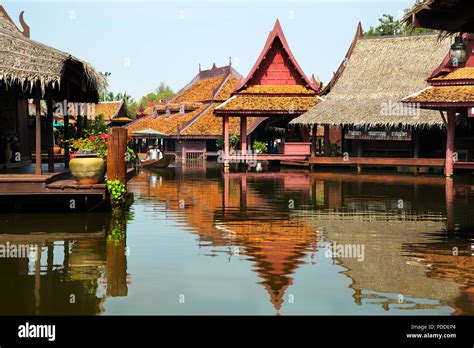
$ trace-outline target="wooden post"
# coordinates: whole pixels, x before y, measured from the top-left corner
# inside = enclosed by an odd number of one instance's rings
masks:
[[[83,135],[83,124],[82,107],[81,103],[77,103],[77,113],[78,113],[76,117],[76,130],[77,128],[76,136],[77,138],[81,138]]]
[[[413,158],[419,158],[419,136],[416,129],[413,128],[412,130],[413,144]],[[414,171],[415,175],[419,173],[419,167],[417,166],[415,166]]]
[[[446,151],[445,174],[448,178],[453,175],[454,163],[454,157],[453,159],[455,148],[454,149],[455,139],[455,123],[456,113],[455,109],[448,109],[447,116],[447,136]]]
[[[41,107],[40,103],[41,99],[41,92],[39,88],[38,88],[36,92],[35,105],[36,103],[36,137],[35,142],[36,140],[35,149],[36,153],[35,174],[37,175],[41,175],[42,173],[42,163],[41,136]]]
[[[47,102],[47,120],[46,124],[47,132],[47,138],[48,160],[48,172],[53,174],[54,170],[54,149],[53,151],[54,144],[53,121],[53,102],[50,95],[49,97],[48,95]]]
[[[64,162],[65,168],[69,168],[70,154],[69,149],[69,145],[66,141],[70,139],[69,126],[69,115],[65,114],[63,119],[64,123],[64,142],[65,140],[64,153],[65,153]]]
[[[224,149],[224,167],[228,167],[229,165],[230,144],[229,133],[229,116],[223,116],[223,129]]]
[[[317,125],[315,122],[312,127],[312,146],[311,153],[312,157],[315,157],[317,152],[316,145],[317,147]]]
[[[325,156],[330,156],[330,136],[329,138],[330,129],[329,125],[324,125],[324,152]]]
[[[125,156],[127,145],[128,132],[126,128],[118,127],[111,127],[109,130],[108,146],[107,165],[107,176],[108,180],[113,180],[117,179],[126,185],[126,179],[127,165],[125,160]]]
[[[240,136],[241,148],[242,154],[245,154],[247,150],[247,118],[246,116],[242,116],[240,121]]]

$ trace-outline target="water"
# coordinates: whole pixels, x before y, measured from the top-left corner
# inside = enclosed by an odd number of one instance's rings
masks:
[[[454,183],[437,176],[418,176],[370,172],[357,175],[349,172],[310,173],[306,171],[290,170],[261,173],[222,173],[220,168],[209,165],[140,172],[128,185],[136,197],[130,212],[115,215],[103,213],[75,214],[0,214],[0,253],[9,245],[11,253],[0,258],[0,314],[230,314],[330,314],[445,315],[474,314],[474,252],[473,245],[474,181],[468,177],[457,178]],[[12,246],[25,245],[33,247],[26,255],[12,254]]]

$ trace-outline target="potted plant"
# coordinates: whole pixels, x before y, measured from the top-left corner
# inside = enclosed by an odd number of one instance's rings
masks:
[[[266,143],[255,140],[254,140],[253,145],[253,149],[257,155],[263,153],[267,151],[267,147]]]
[[[107,155],[107,134],[101,134],[97,136],[91,135],[85,138],[71,140],[70,148],[72,153],[70,162],[69,164],[71,172],[78,184],[95,184],[100,182],[103,180],[105,172],[105,159]]]

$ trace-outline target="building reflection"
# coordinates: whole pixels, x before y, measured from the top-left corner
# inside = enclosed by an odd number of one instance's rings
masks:
[[[168,170],[154,172],[142,172],[138,179],[144,183],[135,187],[141,197],[166,202],[166,210],[176,219],[184,219],[191,232],[197,234],[199,246],[205,249],[204,255],[215,256],[219,249],[227,250],[230,260],[236,253],[254,263],[252,269],[260,279],[258,283],[264,287],[277,313],[283,309],[296,273],[303,263],[316,263],[315,255],[324,253],[322,246],[328,243],[347,244],[361,244],[365,246],[365,262],[335,257],[334,262],[346,270],[342,273],[350,279],[354,303],[362,305],[372,304],[389,311],[393,307],[403,310],[431,309],[449,305],[456,313],[473,312],[466,303],[472,299],[472,279],[462,274],[473,274],[472,255],[464,255],[469,261],[434,261],[438,248],[445,248],[447,241],[470,239],[458,236],[460,226],[472,226],[472,221],[461,212],[469,211],[471,196],[469,187],[462,184],[447,186],[445,178],[428,176],[369,174],[288,172],[249,173],[216,173],[208,169],[200,169],[198,184],[178,171]],[[438,262],[447,268],[443,275],[432,268]]]
[[[474,313],[472,290],[474,283],[474,258],[471,249],[472,233],[473,221],[468,217],[473,196],[470,187],[462,184],[454,185],[452,179],[433,177],[369,175],[360,175],[349,177],[345,174],[331,176],[325,173],[312,175],[316,185],[320,184],[334,191],[340,191],[340,200],[329,197],[322,202],[326,212],[314,211],[306,218],[314,227],[322,230],[326,241],[340,245],[364,245],[365,257],[363,263],[352,257],[336,257],[336,262],[347,270],[343,273],[351,279],[355,303],[379,305],[387,311],[393,308],[406,311],[450,306],[456,314]]]
[[[26,221],[19,215],[10,215],[2,225],[5,230],[15,231],[15,234],[1,234],[0,244],[18,247],[25,246],[27,251],[7,258],[0,258],[0,272],[4,286],[0,287],[0,314],[5,315],[94,315],[104,312],[104,304],[106,297],[127,296],[126,239],[126,219],[122,216],[117,217],[101,213],[71,214],[65,217],[58,214],[39,214],[33,223]],[[57,233],[57,226],[61,226],[64,232]]]

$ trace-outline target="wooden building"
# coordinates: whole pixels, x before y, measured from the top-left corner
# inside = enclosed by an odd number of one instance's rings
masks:
[[[438,34],[430,34],[403,36],[364,37],[361,25],[359,24],[355,37],[342,63],[323,93],[323,101],[306,113],[291,122],[295,124],[312,126],[319,125],[339,127],[341,138],[341,148],[337,154],[311,157],[310,165],[351,166],[362,166],[436,168],[441,171],[444,165],[444,155],[443,142],[438,141],[444,137],[443,122],[438,111],[420,109],[415,104],[413,109],[399,102],[402,98],[426,87],[426,78],[439,64],[445,58],[450,46],[449,40],[439,40]]]
[[[424,109],[434,110],[439,112],[447,133],[446,139],[445,172],[446,176],[451,176],[455,169],[474,169],[473,155],[474,151],[474,80],[474,4],[468,1],[454,0],[450,1],[442,0],[432,0],[422,5],[415,5],[412,10],[408,12],[404,19],[405,23],[412,26],[438,29],[453,34],[460,32],[468,32],[465,34],[459,33],[455,39],[450,51],[438,67],[431,74],[428,79],[429,87],[419,91],[403,99],[402,102],[411,105],[415,104]]]
[[[224,159],[226,163],[236,157],[230,153],[230,136],[229,125],[237,118],[240,122],[240,150],[243,154],[252,149],[252,140],[267,142],[269,146],[269,154],[259,154],[258,158],[262,160],[271,160],[304,159],[310,154],[311,146],[309,132],[299,127],[287,127],[290,121],[316,105],[320,100],[319,95],[321,84],[315,80],[314,75],[310,80],[305,74],[290,49],[278,19],[267,39],[263,49],[253,67],[245,79],[236,86],[230,98],[216,108],[215,115],[222,118],[224,143]],[[250,117],[256,117],[257,121],[252,125],[247,125]]]
[[[221,123],[213,117],[213,112],[216,107],[228,98],[240,76],[236,70],[230,64],[219,68],[214,64],[210,70],[201,70],[185,87],[181,89],[173,99],[166,103],[152,103],[142,110],[136,120],[126,126],[130,133],[151,129],[166,134],[162,150],[168,153],[174,153],[179,160],[204,159],[217,156],[218,150],[217,141],[222,132]],[[238,134],[238,123],[234,122],[231,126],[231,133]]]
[[[110,127],[115,126],[122,126],[129,123],[133,121],[127,107],[126,103],[122,100],[119,101],[101,102],[94,106],[94,118],[102,114],[106,124]]]
[[[20,21],[23,30],[19,29],[1,5],[0,7],[0,79],[0,151],[2,168],[0,173],[0,196],[6,198],[8,207],[14,205],[11,197],[24,196],[58,194],[64,197],[69,194],[89,194],[101,197],[105,196],[105,188],[98,189],[71,187],[65,188],[60,185],[56,188],[50,186],[64,178],[64,173],[54,174],[53,129],[54,104],[63,102],[82,103],[98,103],[98,90],[106,86],[106,79],[88,63],[73,56],[30,39],[30,29],[20,14]],[[49,174],[43,173],[41,161],[43,143],[47,153]],[[35,116],[34,120],[29,117],[29,99],[35,99]],[[31,157],[34,151],[36,163],[33,174],[30,170]],[[46,117],[42,117],[41,99],[46,103]],[[69,115],[64,117],[65,130],[68,129]]]

